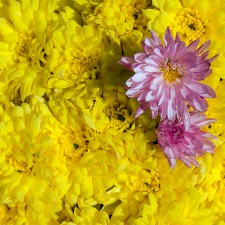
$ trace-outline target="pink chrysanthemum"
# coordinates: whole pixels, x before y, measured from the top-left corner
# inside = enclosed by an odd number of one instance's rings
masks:
[[[152,113],[152,117],[155,118],[159,114],[162,120],[167,118],[171,122],[177,118],[182,119],[185,123],[185,128],[189,129],[190,118],[189,111],[189,107],[192,106],[196,111],[205,112],[208,106],[205,98],[211,98],[216,96],[214,90],[208,86],[199,82],[211,74],[210,64],[217,56],[207,59],[209,51],[206,51],[211,41],[208,41],[198,48],[199,40],[196,40],[188,46],[186,46],[177,33],[175,41],[168,27],[164,36],[164,45],[156,34],[152,31],[152,38],[147,38],[142,42],[144,52],[135,54],[134,57],[122,57],[119,63],[123,65],[127,68],[134,71],[135,75],[128,79],[126,83],[128,89],[126,93],[128,97],[135,98],[139,101],[140,105],[135,113],[135,117],[137,117],[150,107]]]
[[[160,121],[159,126],[157,132],[158,142],[164,153],[167,157],[170,165],[173,169],[176,164],[176,159],[182,160],[186,165],[190,167],[190,163],[195,164],[193,165],[199,166],[198,161],[193,157],[198,156],[202,156],[206,152],[213,153],[215,145],[210,141],[209,142],[208,138],[215,138],[215,136],[205,132],[201,131],[200,128],[211,123],[216,121],[213,119],[206,119],[206,115],[196,112],[190,112],[190,129],[186,132],[183,122],[175,119],[172,123],[166,119],[167,120]]]

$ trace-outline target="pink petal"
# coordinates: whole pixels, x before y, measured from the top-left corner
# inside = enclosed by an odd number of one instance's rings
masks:
[[[141,104],[134,114],[135,119],[136,118],[146,111],[149,107],[149,105],[147,103],[143,102]]]
[[[207,60],[209,63],[213,62],[219,55],[220,54],[217,54],[211,58]]]
[[[214,90],[210,87],[204,84],[198,82],[192,81],[189,80],[184,78],[183,81],[186,86],[192,91],[196,93],[197,93],[203,97],[214,98],[216,97],[216,94]]]
[[[126,67],[127,69],[132,70],[132,65],[135,61],[133,57],[122,57],[120,61],[119,60],[119,64],[120,64]]]
[[[157,96],[155,92],[156,91],[151,91],[147,93],[145,100],[145,101],[149,102],[147,101],[151,101],[157,98]]]
[[[196,54],[200,54],[204,52],[209,46],[210,44],[210,40],[209,40],[202,45],[196,50]]]
[[[177,42],[181,41],[181,39],[177,31],[176,35],[175,42]]]
[[[137,82],[143,81],[144,80],[148,77],[147,74],[148,73],[143,72],[145,73],[141,72],[137,72],[137,74],[136,72],[134,76],[132,76],[132,81]]]
[[[167,28],[164,36],[164,40],[165,46],[172,45],[174,45],[175,41],[173,37],[169,28],[168,26]]]
[[[208,106],[208,105],[205,99],[200,96],[199,95],[192,92],[191,94],[190,92],[190,94],[186,96],[186,98],[189,104],[196,110],[200,112],[205,112],[207,110]]]
[[[172,158],[168,158],[168,161],[171,168],[174,169],[176,165],[176,160]]]
[[[142,47],[144,51],[146,54],[150,54],[150,55],[154,53],[153,51],[153,47],[148,46],[145,42],[147,42],[146,39],[142,42]],[[154,44],[153,46],[155,46]]]
[[[194,52],[196,49],[200,41],[201,40],[197,39],[191,43],[187,48],[188,51]]]
[[[167,115],[168,119],[172,121],[174,119],[176,115],[176,110],[174,108],[174,101],[171,99],[170,98],[168,102]]]
[[[179,42],[175,44],[174,47],[174,55],[173,60],[176,60],[184,56],[187,50],[186,46],[184,42]]]
[[[166,54],[166,49],[162,46],[156,46],[154,49],[154,53],[159,56],[164,58],[164,57]]]
[[[156,44],[158,45],[162,45],[162,43],[158,36],[157,35],[152,29],[151,31],[152,37]]]
[[[188,156],[188,160],[194,165],[197,167],[199,167],[200,166],[196,159],[194,157],[190,156]]]
[[[184,109],[184,126],[186,131],[190,129],[190,115],[188,111],[187,106],[185,106]]]
[[[145,60],[146,56],[146,54],[144,53],[136,53],[134,56],[135,61],[141,63]]]
[[[158,89],[160,84],[161,84],[163,80],[162,76],[156,76],[155,78],[154,76],[154,80],[153,78],[151,82],[149,85],[150,89],[153,90],[157,90]]]
[[[152,58],[147,58],[143,61],[147,64],[148,64],[158,67],[159,65],[159,63],[155,60]]]

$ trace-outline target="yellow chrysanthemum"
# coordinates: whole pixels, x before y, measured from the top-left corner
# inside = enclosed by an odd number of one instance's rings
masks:
[[[130,114],[134,110],[135,106],[133,103],[129,103],[122,87],[110,86],[106,86],[104,91],[103,98],[98,97],[93,100],[92,108],[77,108],[71,101],[58,99],[59,95],[52,95],[49,100],[48,104],[55,117],[63,124],[68,127],[62,129],[62,127],[53,128],[56,134],[54,138],[58,139],[56,146],[60,146],[57,152],[63,151],[59,158],[63,158],[64,154],[67,163],[73,162],[70,166],[71,175],[70,176],[71,186],[65,196],[65,202],[71,207],[76,205],[80,208],[85,208],[102,204],[107,213],[113,214],[111,209],[119,204],[121,197],[127,199],[131,196],[134,190],[143,193],[143,197],[149,192],[157,192],[159,187],[158,179],[159,173],[152,171],[148,172],[141,169],[129,168],[124,169],[121,163],[121,156],[128,156],[134,163],[136,157],[144,157],[146,153],[150,156],[153,153],[151,144],[146,142],[154,142],[156,138],[154,128],[156,121],[150,121],[149,116],[145,115],[137,122],[138,129],[134,133],[134,120]],[[120,183],[115,182],[116,177],[120,176],[119,174],[126,174],[129,169],[131,176],[125,181],[121,176]],[[151,162],[146,159],[143,167],[151,169]],[[125,184],[125,192],[118,193],[114,193],[114,189],[123,188]],[[64,218],[62,221],[68,221],[64,217],[66,212],[60,211],[60,218]],[[83,134],[78,139],[73,135]],[[139,190],[138,182],[144,187]],[[139,181],[141,176],[143,181]],[[142,147],[139,146],[142,141]],[[75,154],[81,151],[81,154]]]
[[[145,154],[145,149],[149,142],[154,142],[156,139],[156,135],[154,127],[158,121],[151,120],[147,114],[139,119],[135,122],[132,114],[134,110],[137,103],[132,100],[128,100],[125,94],[125,90],[120,86],[106,85],[105,90],[103,94],[103,98],[99,97],[95,99],[92,109],[83,109],[83,115],[86,122],[89,127],[95,130],[96,134],[95,138],[99,140],[103,149],[112,149],[119,155],[124,156],[122,155],[131,156],[135,150],[141,155]]]
[[[144,157],[136,156],[138,160],[134,158],[129,161],[124,158],[120,160],[121,162],[117,169],[118,177],[114,185],[108,194],[114,197],[116,201],[104,207],[104,210],[108,211],[112,214],[112,221],[118,220],[118,216],[116,212],[120,209],[119,208],[125,205],[120,203],[124,202],[131,207],[129,216],[132,218],[136,218],[142,214],[142,207],[140,210],[140,206],[148,202],[148,198],[154,199],[155,202],[151,212],[153,215],[157,207],[157,198],[160,198],[161,195],[160,190],[160,182],[161,176],[157,168],[156,161],[152,157],[153,151],[148,151]],[[114,211],[109,211],[114,205]],[[115,204],[117,202],[120,204]]]
[[[142,10],[150,6],[150,1],[142,0],[130,0],[125,2],[120,0],[117,0],[113,2],[109,0],[105,0],[97,4],[98,1],[94,1],[86,5],[86,10],[83,10],[82,14],[85,22],[88,24],[94,24],[99,25],[104,28],[109,35],[116,38],[119,38],[125,34],[130,32],[134,29],[140,30],[142,32],[146,27],[147,23],[146,19],[142,16]],[[75,3],[80,1],[73,0]]]
[[[220,21],[224,20],[225,16],[224,10],[224,6],[223,2],[219,0],[213,1],[205,0],[200,3],[195,0],[191,1],[168,0],[164,0],[160,1],[153,1],[153,5],[157,8],[155,9],[148,9],[146,12],[150,19],[148,27],[153,30],[162,35],[167,26],[170,26],[173,32],[179,32],[183,40],[189,42],[193,41],[198,38],[201,38],[201,41],[204,42],[208,40],[212,40],[213,49],[214,49],[214,45],[221,45],[222,37],[221,28],[222,24]],[[215,14],[217,14],[220,16],[215,18]],[[216,40],[220,40],[220,43],[216,43]],[[215,39],[215,44],[213,41]]]
[[[88,127],[80,111],[73,105],[71,101],[58,99],[55,94],[54,99],[50,98],[48,104],[55,117],[62,124],[56,126],[53,124],[49,124],[48,130],[50,130],[53,143],[55,147],[55,155],[52,159],[57,159],[56,162],[62,163],[67,165],[70,171],[69,178],[70,187],[64,197],[65,203],[73,207],[76,203],[79,208],[94,206],[94,205],[102,203],[105,201],[110,201],[110,197],[104,194],[104,191],[113,185],[114,172],[116,168],[116,162],[117,158],[115,152],[106,151],[99,138],[96,138],[96,133],[92,128]],[[59,215],[64,215],[63,210]]]
[[[25,101],[27,97],[33,94],[36,95],[42,96],[44,92],[45,84],[47,78],[50,73],[49,68],[49,60],[52,54],[52,44],[51,40],[52,32],[57,28],[57,18],[53,11],[56,9],[56,0],[46,1],[38,1],[40,0],[30,1],[23,0],[19,1],[11,0],[2,1],[2,5],[0,9],[0,18],[1,24],[0,31],[1,35],[0,40],[0,75],[1,73],[0,85],[1,101],[4,101],[8,99],[11,101],[19,99],[20,100]]]
[[[99,87],[97,80],[102,76],[103,67],[105,63],[104,61],[106,53],[109,49],[109,42],[105,37],[102,29],[95,29],[91,26],[79,26],[76,22],[71,20],[64,26],[59,30],[55,31],[53,35],[53,41],[55,46],[53,58],[52,62],[50,66],[52,73],[48,82],[48,87],[57,90],[63,90],[63,97],[67,99],[76,97],[84,94],[82,93],[88,91],[90,92],[93,86]]]
[[[1,141],[0,149],[1,153],[0,162],[1,166],[0,173],[0,204],[4,204],[11,208],[20,205],[26,206],[26,214],[24,217],[33,224],[46,224],[52,218],[57,218],[55,213],[61,209],[61,199],[69,187],[67,173],[68,172],[67,167],[55,162],[55,149],[52,143],[49,132],[46,128],[46,123],[51,115],[44,103],[37,103],[31,108],[28,104],[24,103],[20,106],[7,106],[6,111],[1,107],[0,111],[1,123],[0,130],[1,136],[0,143]],[[34,223],[32,218],[36,218]],[[54,118],[50,119],[54,121]]]
[[[126,1],[119,0],[113,1],[109,0],[99,1],[98,0],[92,1],[82,1],[74,0],[74,4],[77,11],[80,11],[83,18],[85,24],[92,24],[96,27],[101,26],[105,31],[114,42],[121,45],[124,52],[130,54],[136,50],[136,51],[141,49],[140,43],[143,36],[148,33],[147,28],[147,23],[148,21],[143,13],[143,10],[151,6],[151,1],[147,0],[132,0]],[[135,45],[130,45],[131,40],[134,41]],[[113,47],[118,48],[116,45]]]

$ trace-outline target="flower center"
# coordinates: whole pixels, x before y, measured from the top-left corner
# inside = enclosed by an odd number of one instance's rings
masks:
[[[97,59],[95,58],[85,57],[83,58],[75,58],[75,59],[72,66],[71,71],[76,74],[83,74],[88,71],[91,71],[98,63],[97,64]]]
[[[117,107],[114,107],[107,109],[106,113],[109,117],[111,122],[111,127],[121,132],[121,133],[130,128],[131,126],[132,121],[133,123],[133,119],[129,114],[129,113],[127,109],[125,109],[123,105],[121,105],[116,108]]]
[[[149,171],[147,170],[142,170],[139,176],[130,175],[126,183],[129,189],[133,191],[148,192],[158,192],[160,187],[160,174],[158,170],[156,169],[154,170]]]
[[[163,76],[164,80],[168,81],[170,83],[174,82],[181,77],[181,76],[176,69],[174,71],[173,69],[169,67],[169,69],[167,70],[163,69],[162,72],[163,70]]]
[[[69,133],[71,134],[65,134],[61,136],[60,141],[62,143],[62,147],[63,153],[67,156],[72,158],[73,157],[78,157],[82,156],[82,154],[88,150],[86,141],[82,134],[74,133],[75,134]]]
[[[183,137],[183,130],[180,128],[176,126],[172,126],[174,127],[168,127],[167,134],[168,140],[171,145],[176,144],[178,144],[180,141],[181,143],[181,141]]]
[[[28,51],[31,42],[32,40],[32,38],[30,37],[26,37],[22,35],[19,38],[19,40],[17,44],[16,49],[17,56],[16,56],[20,63],[21,62],[27,62],[31,61],[31,59],[29,55],[29,49]]]
[[[200,15],[196,9],[194,10],[189,9],[185,9],[181,12],[178,12],[174,21],[171,25],[171,27],[174,27],[179,33],[182,36],[190,42],[195,40],[201,36],[205,31],[207,20]]]
[[[63,69],[60,73],[60,77],[64,77],[69,80],[76,81],[78,85],[79,84],[84,82],[88,79],[96,80],[99,70],[98,61],[97,57],[92,58],[88,57],[84,57],[78,58],[74,57],[73,62],[69,64],[69,66],[65,71],[65,73]]]
[[[21,160],[17,160],[15,157],[11,157],[7,160],[9,161],[9,166],[10,164],[13,168],[15,172],[16,171],[23,174],[29,174],[31,171],[31,167],[30,169],[28,165],[25,161]]]

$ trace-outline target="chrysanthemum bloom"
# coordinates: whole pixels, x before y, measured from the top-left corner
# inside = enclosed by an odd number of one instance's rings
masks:
[[[135,98],[139,101],[140,106],[135,113],[135,117],[136,117],[143,113],[146,109],[150,108],[152,112],[152,117],[155,118],[159,114],[162,120],[167,118],[171,122],[175,120],[176,118],[184,120],[186,129],[188,129],[190,121],[189,110],[189,106],[193,107],[196,111],[205,112],[208,106],[205,97],[211,98],[216,96],[215,92],[208,86],[199,82],[211,74],[210,64],[217,56],[207,59],[208,53],[207,49],[210,43],[210,40],[198,48],[199,39],[186,46],[177,33],[175,40],[172,35],[169,28],[167,28],[164,38],[164,45],[157,35],[152,31],[152,38],[146,38],[143,42],[143,46],[144,52],[135,54],[134,57],[123,57],[119,62],[127,68],[134,71],[135,75],[128,79],[126,83],[128,89],[126,93],[128,97]]]
[[[210,141],[209,142],[208,138],[215,138],[214,136],[208,133],[202,131],[200,128],[211,123],[216,121],[213,119],[206,119],[206,115],[196,112],[190,112],[190,129],[187,131],[185,130],[184,123],[181,121],[176,120],[171,123],[168,119],[160,121],[157,133],[158,142],[164,153],[167,157],[171,167],[174,168],[176,164],[176,159],[182,160],[186,165],[190,167],[190,162],[196,166],[200,166],[194,156],[202,156],[206,152],[213,153],[215,145]]]
[[[0,30],[1,35],[0,52],[0,94],[1,101],[4,102],[9,100],[15,103],[19,101],[26,102],[31,95],[43,96],[45,90],[46,79],[51,72],[49,69],[50,64],[53,53],[52,34],[60,25],[58,27],[59,16],[55,13],[57,1],[55,0],[45,2],[37,0],[36,2],[28,0],[13,1],[1,1],[0,6],[0,19],[1,23]]]
[[[146,9],[150,7],[150,1],[142,0],[125,1],[121,0],[117,0],[113,1],[109,0],[104,0],[101,4],[97,4],[98,0],[91,1],[86,1],[86,2],[78,0],[74,0],[75,5],[79,5],[85,7],[82,13],[83,20],[88,24],[93,24],[97,26],[103,27],[108,35],[114,39],[120,39],[122,36],[132,32],[133,30],[137,30],[144,34],[147,27],[147,23],[148,21],[142,13],[143,9]],[[120,13],[122,9],[123,13]]]

